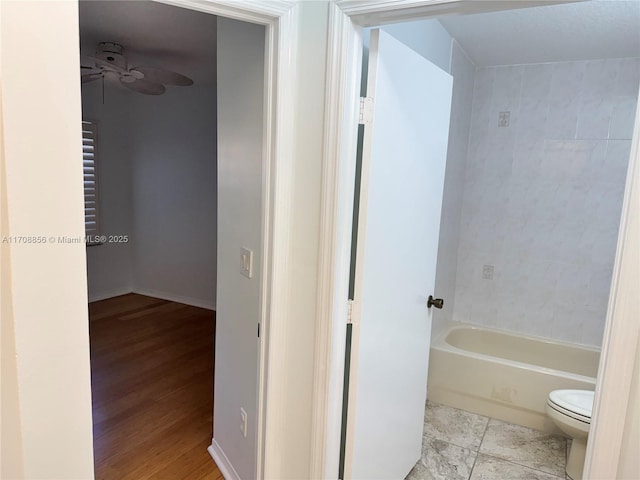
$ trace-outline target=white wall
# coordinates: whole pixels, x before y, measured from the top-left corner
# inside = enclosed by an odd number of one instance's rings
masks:
[[[454,320],[479,324],[582,344],[601,345],[613,264],[640,72],[639,59],[610,59],[606,60],[480,68],[476,72],[473,109],[459,246]],[[509,127],[498,127],[498,113],[508,110],[511,115]],[[493,280],[482,279],[483,264],[495,266]]]
[[[131,149],[137,126],[130,121],[130,104],[133,93],[107,84],[104,104],[102,98],[102,82],[97,81],[82,85],[82,103],[83,119],[98,122],[98,148],[99,210],[102,235],[129,235],[133,242],[132,227],[132,160]],[[133,253],[132,242],[127,243],[107,243],[87,247],[87,269],[89,301],[94,301],[119,295],[133,291]]]
[[[448,32],[442,26],[438,20],[434,19],[421,20],[402,23],[385,25],[381,28],[445,71],[450,73],[451,61],[451,45],[452,39]]]
[[[452,50],[452,38],[442,26],[438,20],[432,19],[422,20],[386,25],[379,27],[445,71],[450,73]],[[372,27],[363,29],[363,56],[361,86],[362,95],[366,95],[366,85],[368,69],[370,31]]]
[[[216,319],[216,353],[213,450],[215,458],[222,464],[228,463],[242,479],[256,478],[257,377],[259,340],[257,336],[261,295],[262,258],[263,116],[265,27],[220,17],[217,26],[218,90],[218,218],[219,234],[217,246],[218,258],[217,310]],[[241,247],[253,250],[253,278],[244,277],[240,271]],[[240,408],[245,410],[248,416],[248,432],[245,438],[240,431]]]
[[[133,291],[140,293],[212,309],[216,307],[216,93],[215,86],[194,85],[189,87],[167,87],[167,92],[161,96],[129,95],[131,129],[128,133],[130,140],[132,200]]]
[[[24,478],[93,479],[93,459],[85,248],[82,243],[61,244],[49,238],[64,235],[83,238],[84,233],[83,192],[81,141],[81,107],[78,72],[79,58],[77,5],[71,2],[0,2],[2,55],[0,59],[4,166],[6,170],[5,225],[9,234],[19,236],[44,236],[47,243],[10,245],[2,243],[2,347],[14,343],[15,381],[5,384],[3,357],[2,401],[16,394],[19,403],[13,414],[19,415],[10,423],[13,446],[2,443],[3,473],[7,454],[19,455],[9,460],[14,473],[24,473]],[[7,256],[10,263],[10,279],[7,269]],[[6,309],[5,302],[10,302],[12,309]]]
[[[458,245],[460,233],[460,223],[466,166],[474,82],[475,66],[455,39],[452,43],[451,68],[450,72],[454,79],[446,170],[443,197],[435,288],[435,296],[445,301],[443,310],[434,310],[432,332],[432,338],[436,338],[447,321],[452,321],[455,302],[455,285],[458,257]]]

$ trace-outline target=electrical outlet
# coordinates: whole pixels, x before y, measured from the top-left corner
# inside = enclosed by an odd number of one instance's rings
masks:
[[[240,422],[241,420],[240,427],[240,431],[246,439],[247,435],[247,415],[246,411],[242,408],[240,408]]]
[[[494,270],[494,266],[492,265],[483,265],[482,274],[482,279],[493,279]]]
[[[510,114],[509,110],[504,112],[499,112],[498,125],[500,127],[508,127],[510,122]]]

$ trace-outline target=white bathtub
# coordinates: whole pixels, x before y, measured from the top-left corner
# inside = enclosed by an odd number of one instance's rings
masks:
[[[548,393],[553,390],[566,388],[594,390],[600,353],[598,349],[524,336],[463,324],[455,324],[432,342],[430,354],[428,384],[428,397],[431,401],[544,431],[559,433],[558,429],[547,417],[545,410]]]

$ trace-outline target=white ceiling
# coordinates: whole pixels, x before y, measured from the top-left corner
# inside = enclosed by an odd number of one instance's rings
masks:
[[[150,66],[168,69],[188,76],[193,79],[195,85],[215,85],[216,16],[150,1],[86,1],[79,1],[81,54],[94,56],[98,42],[106,41],[118,43],[124,46],[124,52],[131,66]]]
[[[477,66],[520,64],[640,56],[640,0],[594,0],[581,2],[466,16],[451,16],[440,19],[441,24],[460,44]]]

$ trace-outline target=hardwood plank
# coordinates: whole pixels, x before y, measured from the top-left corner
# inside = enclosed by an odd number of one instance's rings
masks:
[[[97,480],[182,480],[223,480],[222,474],[207,452],[212,436],[215,312],[141,295],[129,294],[89,304],[94,437],[95,475]]]

